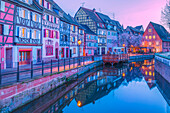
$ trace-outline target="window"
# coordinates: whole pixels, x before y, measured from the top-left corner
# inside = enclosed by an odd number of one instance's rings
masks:
[[[157,46],[159,46],[159,42],[157,40],[156,45]]]
[[[25,35],[25,30],[27,29],[23,28],[22,29],[22,36],[24,39]]]
[[[87,16],[87,19],[89,19],[89,16]]]
[[[4,25],[3,28],[4,30],[3,31],[4,33],[2,34],[7,35],[9,35],[9,25]]]
[[[152,36],[149,36],[149,39],[152,39]]]
[[[152,44],[152,42],[149,42],[149,46],[153,45]]]
[[[110,35],[110,32],[108,32],[108,35]]]
[[[155,37],[157,36],[153,35],[153,39],[157,38]]]
[[[49,30],[46,30],[46,37],[49,37]]]
[[[148,39],[148,36],[145,36],[146,39]]]
[[[36,39],[37,35],[36,30],[34,30],[34,39]]]
[[[90,50],[89,49],[88,54],[92,54],[92,51]]]
[[[150,28],[147,30],[150,32],[152,32],[152,29]]]
[[[4,34],[3,33],[3,26],[4,25],[0,24],[0,35]]]
[[[0,11],[1,9],[1,11],[5,11],[5,2],[3,1],[1,1]]]
[[[22,10],[22,15],[23,13],[22,17],[25,18],[25,15],[26,11],[24,10]]]
[[[53,46],[49,45],[47,46],[46,47],[46,56],[53,55]]]
[[[79,20],[78,16],[77,19],[78,20]]]
[[[142,42],[142,46],[143,45],[146,43]]]
[[[73,54],[76,54],[76,48],[73,48]]]
[[[35,14],[34,19],[34,21],[37,21],[37,14]]]

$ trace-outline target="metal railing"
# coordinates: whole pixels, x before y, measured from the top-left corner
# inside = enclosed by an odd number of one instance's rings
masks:
[[[3,64],[0,63],[0,85],[7,85],[12,83],[21,82],[27,80],[36,78],[42,76],[46,76],[59,73],[60,72],[77,68],[77,67],[86,65],[93,62],[94,61],[98,61],[102,60],[102,56],[87,56],[83,57],[79,57],[62,59],[46,61],[42,60],[41,62],[37,63],[34,64],[33,61],[30,61],[28,64],[24,65],[20,65],[20,62],[14,63],[11,64],[15,64],[15,68],[3,69],[1,67]]]

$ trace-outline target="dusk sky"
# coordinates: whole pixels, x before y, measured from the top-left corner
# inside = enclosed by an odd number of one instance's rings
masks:
[[[122,24],[123,24],[126,29],[126,26],[133,26],[143,25],[145,29],[150,21],[152,21],[160,24],[161,16],[161,10],[165,7],[166,1],[167,0],[53,0],[67,13],[69,13],[73,16],[82,4],[81,3],[85,2],[85,3],[84,7],[92,9],[95,8],[99,13],[101,9],[101,12],[108,15],[112,18],[113,13],[115,13],[115,19],[117,20]]]

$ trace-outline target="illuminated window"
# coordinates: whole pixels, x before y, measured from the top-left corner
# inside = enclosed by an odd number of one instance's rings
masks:
[[[148,39],[148,36],[145,36],[146,39]]]
[[[123,47],[125,47],[125,44],[123,44]]]
[[[155,37],[157,36],[153,35],[153,39],[157,38]]]
[[[150,32],[152,32],[152,29],[150,28],[147,30]]]
[[[42,5],[42,0],[39,0],[39,4]]]
[[[25,18],[25,10],[23,10],[23,18]]]
[[[49,30],[46,30],[46,37],[49,37]]]
[[[145,75],[148,75],[148,73],[149,72],[145,71]]]
[[[152,74],[152,72],[149,72],[150,77]]]
[[[152,42],[149,42],[150,47],[152,44]]]
[[[22,31],[22,37],[25,37],[25,30],[27,29],[23,28]]]
[[[152,39],[152,36],[149,36],[149,39]]]
[[[35,14],[35,19],[33,20],[37,21],[37,14]]]
[[[159,44],[158,40],[156,43],[157,47]]]
[[[143,45],[146,43],[142,42],[142,46]]]
[[[153,76],[155,76],[155,72],[153,72]]]
[[[76,48],[73,48],[73,54],[76,54]]]
[[[34,39],[36,39],[36,30],[34,30]]]

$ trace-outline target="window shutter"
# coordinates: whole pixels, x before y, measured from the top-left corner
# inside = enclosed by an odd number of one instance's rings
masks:
[[[44,29],[44,37],[46,37],[46,29]]]
[[[1,1],[1,11],[5,11],[5,2],[3,1]]]
[[[21,27],[17,27],[19,28],[19,37],[22,37],[22,28]]]
[[[58,37],[58,31],[56,31],[56,37],[58,40],[59,35]]]
[[[35,21],[35,15],[36,14],[32,13],[32,20]]]
[[[32,39],[34,39],[34,30],[31,30]]]
[[[27,29],[27,38],[30,38],[30,29]]]
[[[30,28],[30,40],[32,37],[32,30]]]
[[[39,15],[39,21],[41,24],[41,15]]]
[[[52,35],[51,39],[52,38],[54,38],[54,33],[53,35],[54,31],[52,30],[51,29]]]
[[[19,16],[22,17],[22,9],[23,8],[19,7]]]
[[[4,25],[4,35],[9,35],[9,25]]]

